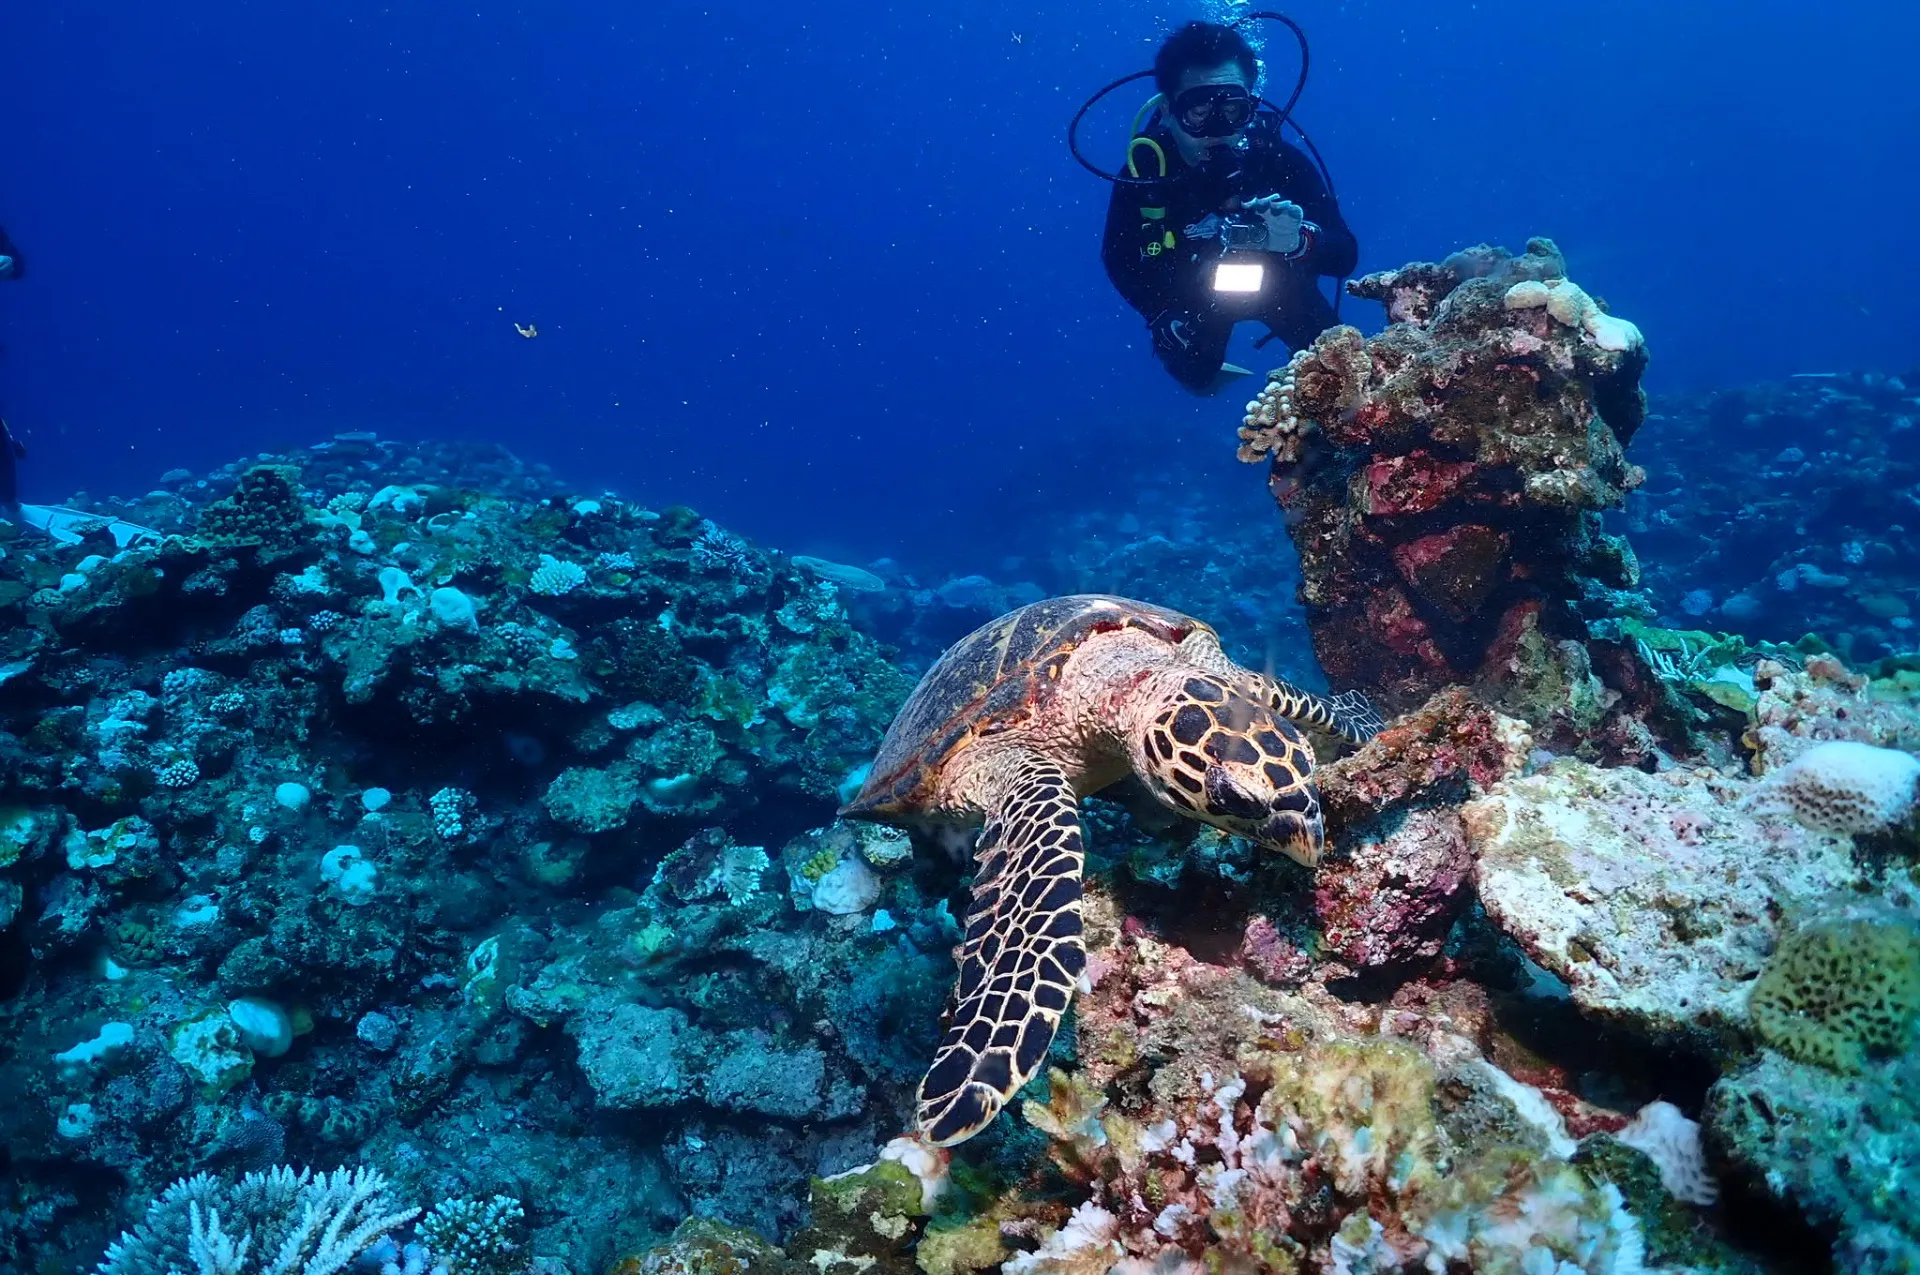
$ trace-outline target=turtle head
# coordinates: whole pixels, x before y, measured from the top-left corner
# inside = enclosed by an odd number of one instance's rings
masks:
[[[1135,771],[1161,802],[1174,810],[1283,854],[1309,867],[1316,865],[1324,850],[1324,832],[1311,748],[1295,727],[1217,676],[1185,672],[1166,686],[1131,734],[1130,749]]]

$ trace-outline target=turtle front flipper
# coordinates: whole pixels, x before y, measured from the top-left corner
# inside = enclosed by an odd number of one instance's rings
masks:
[[[1345,739],[1356,744],[1365,744],[1384,727],[1384,720],[1367,698],[1357,690],[1324,697],[1275,678],[1261,676],[1259,680],[1266,704],[1274,713],[1297,724]]]
[[[965,937],[957,953],[959,972],[945,1033],[920,1087],[916,1119],[923,1137],[936,1147],[957,1144],[984,1129],[1043,1062],[1085,964],[1081,910],[1084,850],[1075,794],[1063,768],[1037,755],[1022,759],[1007,777],[976,844],[977,867]]]

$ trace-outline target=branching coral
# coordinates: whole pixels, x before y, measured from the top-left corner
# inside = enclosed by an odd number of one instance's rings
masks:
[[[232,1186],[205,1174],[175,1182],[149,1208],[142,1223],[107,1249],[99,1275],[160,1275],[189,1268],[207,1275],[336,1275],[393,1229],[412,1219],[420,1210],[399,1207],[388,1193],[388,1183],[378,1171],[366,1168],[315,1175],[311,1170],[282,1167],[248,1174]]]
[[[1297,353],[1286,366],[1270,374],[1268,383],[1247,406],[1239,436],[1242,444],[1237,454],[1242,462],[1253,463],[1272,458],[1279,464],[1290,465],[1297,463],[1305,442],[1305,432],[1308,426],[1294,411],[1295,369],[1302,356]]]
[[[534,593],[549,597],[563,596],[586,583],[587,574],[584,568],[575,563],[559,559],[550,554],[540,554],[540,565],[530,574],[528,586]]]

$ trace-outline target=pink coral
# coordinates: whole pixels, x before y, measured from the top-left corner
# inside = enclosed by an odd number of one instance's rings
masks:
[[[1327,952],[1360,971],[1436,958],[1465,898],[1473,860],[1458,814],[1450,809],[1415,809],[1383,836],[1363,838],[1343,855],[1322,866],[1316,879],[1315,906]]]

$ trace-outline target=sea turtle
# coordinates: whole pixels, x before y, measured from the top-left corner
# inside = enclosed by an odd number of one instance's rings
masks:
[[[1311,747],[1292,722],[1357,741],[1371,737],[1380,721],[1363,697],[1320,697],[1233,664],[1206,623],[1165,608],[1113,596],[1079,594],[1036,602],[992,621],[955,643],[928,671],[892,723],[860,792],[840,812],[846,818],[983,827],[975,843],[976,871],[946,1030],[918,1094],[917,1123],[923,1140],[942,1147],[963,1141],[987,1126],[1044,1059],[1085,963],[1080,912],[1083,845],[1076,801],[1132,773],[1166,806],[1314,866],[1322,854],[1324,836]]]

